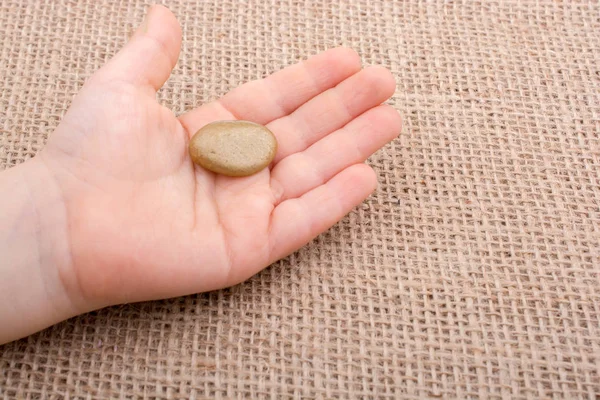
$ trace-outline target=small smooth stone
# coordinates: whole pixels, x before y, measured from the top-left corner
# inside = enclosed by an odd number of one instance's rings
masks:
[[[223,175],[236,177],[247,176],[257,173],[269,165],[274,158],[277,150],[277,141],[272,132],[264,126],[248,121],[218,121],[206,125],[194,134],[189,145],[189,152],[193,162],[210,171]]]

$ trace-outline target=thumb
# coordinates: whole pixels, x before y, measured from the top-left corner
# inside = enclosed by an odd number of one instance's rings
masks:
[[[131,83],[140,87],[148,87],[154,92],[158,90],[168,78],[177,61],[180,52],[182,33],[176,17],[165,6],[155,5],[150,8],[143,22],[130,40],[120,52],[97,72],[102,81],[115,79]]]

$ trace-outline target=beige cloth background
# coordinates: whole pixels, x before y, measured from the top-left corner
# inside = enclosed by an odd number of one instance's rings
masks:
[[[172,77],[159,97],[179,114],[250,79],[260,77],[324,49],[340,45],[354,47],[366,63],[387,65],[397,77],[397,93],[392,101],[406,119],[402,136],[371,159],[381,183],[376,193],[331,230],[289,258],[275,264],[244,284],[219,292],[110,308],[69,320],[31,337],[0,347],[0,398],[103,398],[114,397],[191,398],[287,397],[468,398],[597,398],[600,394],[600,4],[595,1],[462,1],[310,0],[166,1],[182,23],[184,35],[182,55]],[[140,1],[7,1],[0,1],[0,166],[6,169],[33,156],[44,144],[84,80],[117,51],[143,17],[147,6]]]

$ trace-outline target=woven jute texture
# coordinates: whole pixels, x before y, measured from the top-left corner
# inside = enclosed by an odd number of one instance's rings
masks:
[[[244,283],[227,290],[167,300],[114,307],[75,318],[0,348],[0,397],[7,398],[269,398],[598,398],[600,394],[600,4],[595,1],[549,1],[223,0],[193,2],[181,0],[166,3],[183,25],[182,57],[159,97],[178,114],[214,98],[246,81],[263,76],[327,48],[344,45],[357,49],[366,64],[383,64],[397,76],[397,93],[391,101],[406,120],[400,137],[370,159],[381,181],[376,193],[332,229],[301,250]],[[148,5],[137,1],[7,1],[0,2],[0,165],[4,170],[38,153],[87,77],[118,51],[142,19]]]

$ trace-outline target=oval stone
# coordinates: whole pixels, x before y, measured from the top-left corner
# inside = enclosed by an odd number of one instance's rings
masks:
[[[208,170],[219,174],[236,177],[247,176],[257,173],[269,165],[275,156],[277,149],[277,141],[272,132],[264,126],[248,121],[218,121],[206,125],[194,134],[189,145],[189,152],[193,162]]]

